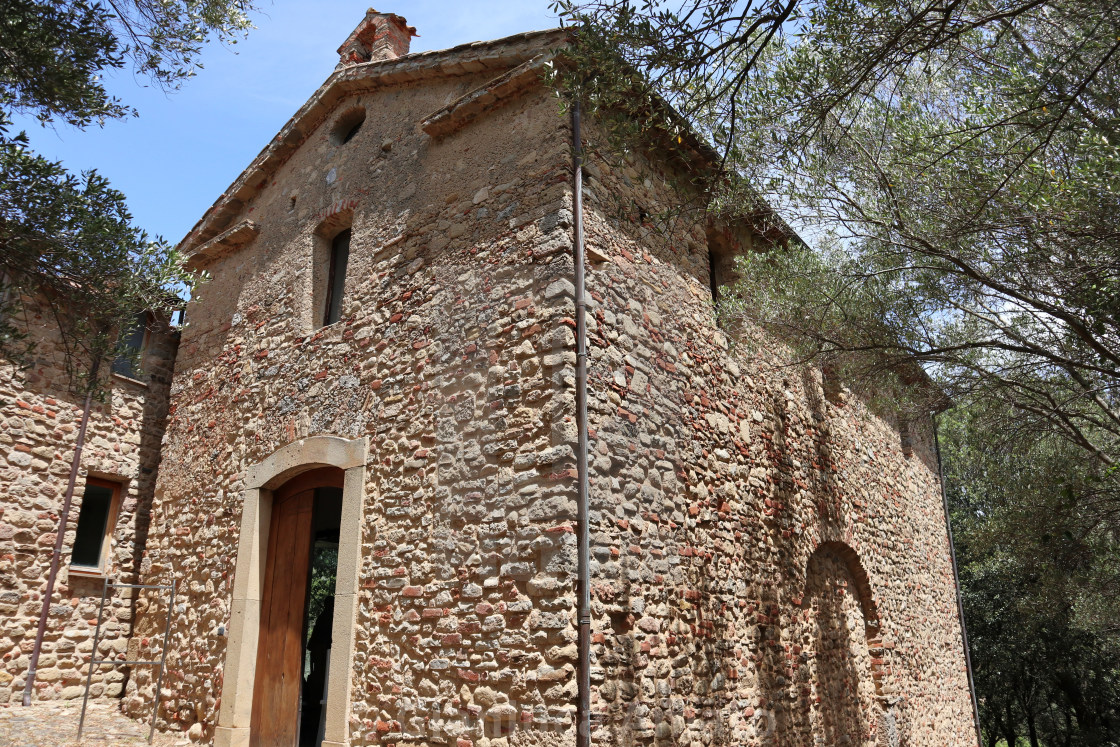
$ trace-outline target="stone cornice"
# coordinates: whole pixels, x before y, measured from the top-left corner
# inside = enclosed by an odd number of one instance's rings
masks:
[[[421,129],[431,137],[440,137],[455,131],[509,100],[540,81],[547,65],[554,55],[547,52],[524,63],[464,95],[422,120]]]
[[[191,252],[187,266],[191,269],[201,269],[217,258],[240,248],[250,242],[260,231],[259,225],[252,220],[243,220]]]

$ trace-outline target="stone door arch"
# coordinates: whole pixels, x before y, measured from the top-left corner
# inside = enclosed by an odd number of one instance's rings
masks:
[[[351,697],[351,674],[358,601],[358,577],[364,513],[365,466],[368,456],[368,438],[349,440],[332,436],[314,436],[286,445],[246,471],[242,498],[243,504],[225,664],[221,706],[215,734],[215,747],[249,745],[260,618],[273,490],[303,472],[322,467],[335,467],[344,471],[341,531],[339,539],[334,618],[327,696],[324,747],[349,747],[348,720]]]
[[[840,542],[826,542],[817,547],[807,562],[804,602],[810,609],[802,642],[810,657],[812,697],[805,703],[814,738],[837,747],[870,747],[876,743],[884,672],[881,657],[881,622],[868,577],[856,552],[847,544]]]

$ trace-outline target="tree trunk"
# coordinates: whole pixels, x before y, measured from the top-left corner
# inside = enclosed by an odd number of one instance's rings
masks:
[[[1004,739],[1009,747],[1016,747],[1018,739],[1015,727],[1015,720],[1013,716],[1010,704],[1005,707],[1005,717],[1006,719],[1002,725],[1003,729]]]
[[[1038,739],[1036,724],[1036,715],[1033,710],[1027,708],[1026,717],[1028,731],[1028,735],[1030,743],[1030,747],[1040,747]]]
[[[1067,745],[1072,742],[1074,728],[1076,728],[1078,744],[1087,747],[1092,747],[1102,744],[1104,737],[1102,732],[1106,733],[1106,729],[1102,729],[1102,714],[1087,704],[1080,682],[1077,678],[1069,675],[1056,677],[1057,687],[1066,697],[1076,719],[1076,727],[1071,725],[1067,727]],[[1070,723],[1069,708],[1066,708],[1066,721]]]

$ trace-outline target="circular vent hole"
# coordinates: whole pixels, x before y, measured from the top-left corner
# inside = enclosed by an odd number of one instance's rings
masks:
[[[365,120],[366,114],[365,109],[360,107],[349,110],[340,116],[333,127],[330,138],[333,144],[340,145],[347,143],[353,139],[360,130]]]

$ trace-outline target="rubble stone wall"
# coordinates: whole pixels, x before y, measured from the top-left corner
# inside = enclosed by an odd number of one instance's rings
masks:
[[[0,658],[0,704],[15,703],[22,697],[82,413],[82,400],[72,393],[66,371],[65,354],[50,309],[30,298],[23,309],[34,351],[24,366],[0,360]],[[35,686],[36,699],[77,698],[83,694],[104,579],[70,573],[69,560],[87,476],[95,476],[122,483],[120,506],[112,532],[107,575],[122,583],[135,583],[143,555],[176,346],[176,336],[163,326],[152,334],[142,363],[144,382],[106,374],[107,392],[102,402],[94,402],[64,542],[62,561],[52,600]],[[124,658],[136,607],[144,600],[123,589],[108,600],[97,658]],[[95,670],[90,692],[94,696],[119,697],[128,673],[124,667],[101,666]]]
[[[709,247],[704,222],[686,213],[664,220],[666,209],[686,203],[673,192],[673,176],[640,157],[613,158],[593,124],[588,127],[587,240],[592,253],[604,258],[589,270],[593,630],[595,737],[598,742],[744,745],[967,745],[975,742],[931,421],[911,424],[912,446],[904,450],[898,423],[889,415],[876,413],[850,391],[831,384],[827,394],[819,371],[795,365],[781,344],[747,328],[733,342],[715,323],[708,273]],[[750,251],[751,237],[744,236],[738,250]]]
[[[468,744],[515,729],[543,745],[571,730],[574,695],[574,359],[568,130],[555,100],[541,89],[441,138],[431,139],[418,128],[420,120],[497,73],[377,89],[342,101],[243,213],[262,227],[252,244],[209,265],[212,277],[188,307],[149,547],[151,581],[179,578],[186,592],[177,611],[160,725],[209,740],[217,721],[241,508],[239,495],[246,470],[287,444],[310,435],[369,436],[366,503],[350,744]],[[347,224],[353,228],[342,320],[323,329],[313,328],[313,259],[319,243]],[[339,146],[330,138],[333,120],[362,105],[367,119],[352,141]],[[153,685],[139,673],[126,699],[126,709],[141,715]],[[139,634],[148,637],[159,619],[154,609]]]
[[[369,436],[359,615],[352,678],[351,744],[508,746],[575,744],[575,448],[570,128],[547,91],[537,89],[433,140],[417,124],[496,72],[378,88],[344,99],[241,213],[261,227],[251,244],[211,261],[212,279],[189,306],[155,500],[147,580],[179,579],[186,596],[177,609],[160,725],[208,740],[218,718],[245,470],[307,435]],[[676,200],[658,171],[639,157],[616,165],[594,154],[588,169],[588,244],[599,258],[590,271],[594,739],[601,744],[831,744],[966,745],[974,740],[930,423],[912,424],[912,449],[903,450],[898,424],[844,390],[826,392],[819,372],[791,365],[784,347],[757,334],[736,349],[712,319],[706,231],[695,219],[657,228],[652,217]],[[342,320],[316,330],[315,258],[335,230],[353,228]],[[331,140],[332,123],[365,106],[366,123],[349,144]],[[154,683],[137,672],[125,707],[142,715]],[[155,654],[158,608],[140,620],[136,647]]]

